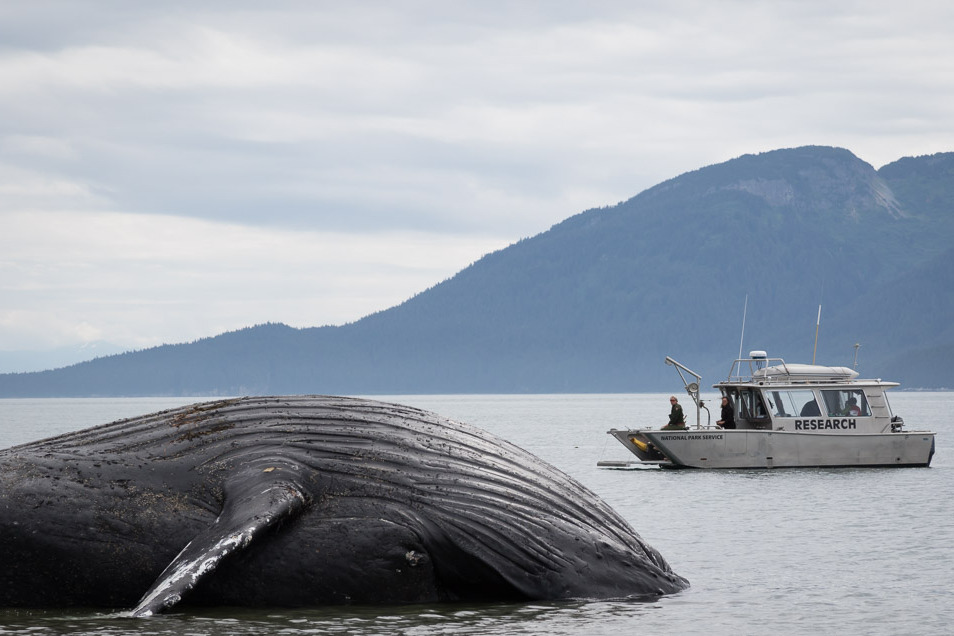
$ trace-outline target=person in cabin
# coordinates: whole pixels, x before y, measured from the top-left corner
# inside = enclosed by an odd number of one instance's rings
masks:
[[[858,406],[857,399],[854,397],[850,397],[847,401],[841,415],[852,416],[857,416],[861,415],[861,410]]]
[[[734,410],[727,397],[723,396],[721,406],[721,418],[716,424],[724,429],[735,429],[736,425],[734,419]]]
[[[684,413],[675,396],[670,396],[670,402],[672,406],[669,418],[669,423],[661,428],[661,430],[685,430],[686,428]]]

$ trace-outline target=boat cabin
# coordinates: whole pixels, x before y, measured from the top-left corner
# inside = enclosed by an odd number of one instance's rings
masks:
[[[858,373],[851,368],[801,364],[787,364],[780,358],[767,358],[760,352],[752,352],[749,358],[736,360],[727,379],[714,385],[733,406],[737,428],[797,432],[801,431],[851,433],[881,433],[899,430],[903,422],[892,413],[884,390],[899,383],[857,379]]]

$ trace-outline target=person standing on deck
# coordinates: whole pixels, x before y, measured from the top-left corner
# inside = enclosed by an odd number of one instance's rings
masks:
[[[725,429],[735,429],[736,425],[734,419],[734,413],[733,408],[727,397],[723,396],[722,398],[721,411],[721,419],[715,423]]]

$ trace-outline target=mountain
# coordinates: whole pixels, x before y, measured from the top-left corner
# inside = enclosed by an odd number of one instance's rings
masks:
[[[616,206],[584,211],[533,237],[488,255],[458,274],[399,305],[344,326],[294,329],[278,324],[262,325],[197,341],[105,357],[53,371],[0,375],[0,396],[315,393],[565,392],[676,391],[682,383],[662,362],[667,354],[703,374],[706,385],[722,379],[739,350],[745,311],[743,350],[761,349],[792,362],[812,361],[819,304],[822,310],[817,346],[817,362],[851,366],[859,342],[859,372],[919,387],[954,387],[954,252],[954,153],[902,159],[877,170],[845,149],[812,146],[747,155],[670,179]]]

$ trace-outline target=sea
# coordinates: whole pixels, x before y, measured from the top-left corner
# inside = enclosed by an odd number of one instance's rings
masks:
[[[286,609],[188,609],[146,619],[131,619],[101,611],[73,609],[51,610],[0,609],[0,634],[157,635],[328,634],[429,636],[438,634],[533,635],[703,634],[707,636],[855,634],[872,635],[949,635],[954,631],[954,392],[891,392],[891,406],[911,430],[937,431],[935,461],[926,468],[675,471],[656,468],[610,469],[598,467],[598,461],[634,459],[607,431],[611,428],[663,425],[669,413],[668,394],[371,396],[375,399],[412,405],[479,426],[513,442],[568,473],[615,507],[647,542],[656,547],[692,587],[680,593],[649,601],[576,601]],[[120,419],[195,402],[204,398],[106,398],[102,399],[0,399],[0,448]],[[717,395],[704,396],[717,415]]]

